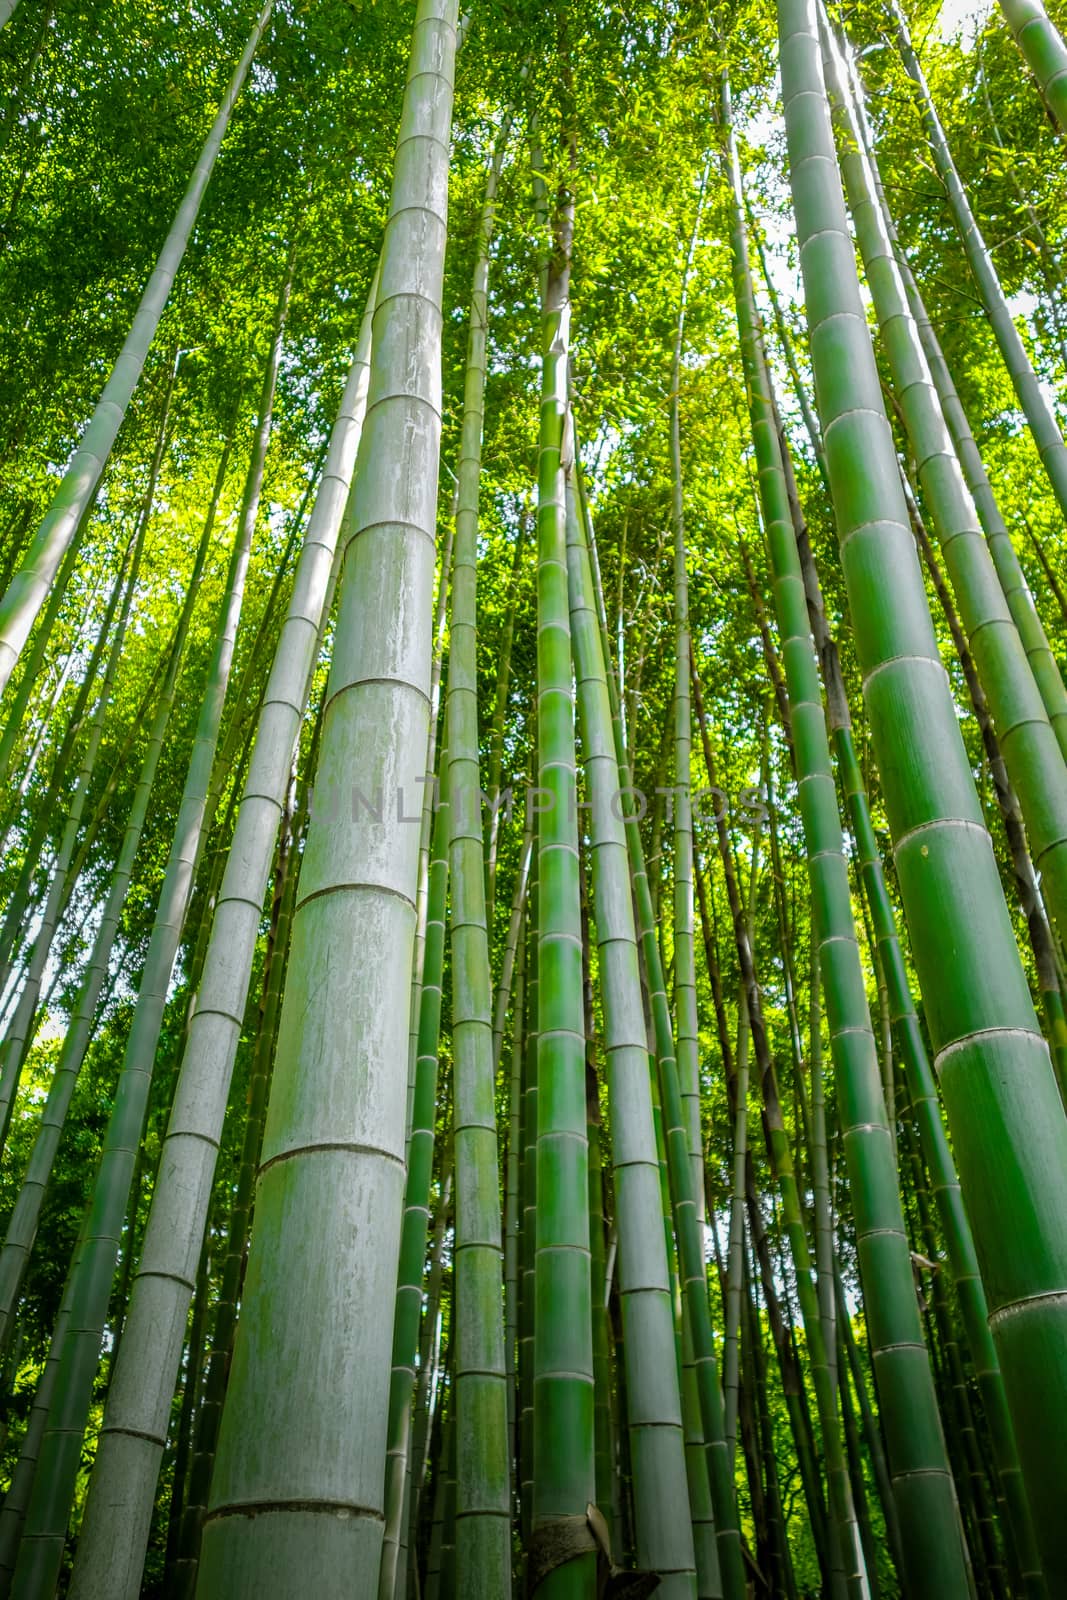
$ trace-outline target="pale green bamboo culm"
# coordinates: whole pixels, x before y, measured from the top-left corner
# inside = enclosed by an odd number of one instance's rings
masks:
[[[213,919],[202,980],[191,1019],[122,1340],[113,1374],[79,1538],[71,1594],[117,1600],[140,1593],[143,1561],[199,1255],[274,846],[320,636],[343,511],[347,499],[365,408],[376,275],[335,425],[261,710],[254,748]]]
[[[1053,1594],[1067,1588],[1067,1457],[1061,1445],[1067,1426],[1067,1297],[1067,1122],[1034,1010],[928,607],[861,296],[830,124],[814,0],[778,0],[779,29],[789,165],[817,397],[854,639],[902,897],[965,1203],[971,1224],[1046,1578]],[[952,971],[946,971],[945,949],[954,951]]]
[[[734,1483],[730,1473],[724,1428],[723,1408],[711,1322],[706,1272],[695,1200],[691,1193],[692,1171],[687,1130],[677,1077],[672,1027],[640,829],[634,805],[623,802],[625,832],[635,910],[636,932],[646,971],[663,1110],[669,1190],[678,1250],[679,1279],[684,1293],[684,1316],[688,1319],[699,1412],[714,1521],[720,1583],[725,1600],[745,1600],[746,1584]],[[594,534],[587,499],[582,495],[584,524],[592,569],[618,772],[620,797],[635,795],[623,729],[621,699],[614,671],[609,668],[608,630]]]
[[[502,1286],[502,1223],[499,1185],[489,948],[487,931],[479,753],[476,607],[480,476],[487,348],[489,251],[494,222],[496,193],[511,121],[507,118],[498,138],[487,181],[472,287],[459,459],[446,720],[450,830],[449,845],[455,1191],[453,1354],[457,1471],[456,1534],[456,1592],[503,1599],[511,1589],[510,1488]]]
[[[0,29],[9,21],[20,0],[0,0]]]
[[[25,559],[0,602],[0,694],[6,684],[107,463],[146,360],[197,217],[230,118],[271,11],[274,0],[267,0],[251,33],[195,167],[187,189],[157,261],[120,354],[61,483],[31,543]]]
[[[441,309],[456,22],[455,0],[420,0],[414,26],[382,255],[366,415],[343,540],[344,566],[313,807],[302,865],[245,1284],[201,1550],[198,1595],[243,1600],[306,1592],[324,1600],[378,1592],[393,1308],[403,1198],[408,1042],[420,834],[417,809],[427,750],[441,393]]]
[[[1058,125],[1061,134],[1067,134],[1067,47],[1040,0],[1000,0],[1001,9],[1021,51],[1034,74],[1046,105]]]

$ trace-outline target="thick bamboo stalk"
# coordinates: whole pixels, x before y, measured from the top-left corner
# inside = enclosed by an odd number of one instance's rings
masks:
[[[1061,135],[1067,135],[1067,47],[1040,0],[1000,0],[1001,9],[1020,49],[1036,78],[1042,98]]]
[[[533,1331],[533,1478],[532,1529],[528,1545],[528,1586],[538,1600],[592,1600],[596,1586],[596,1544],[585,1522],[587,1505],[595,1502],[594,1404],[585,1085],[585,1032],[583,1004],[574,711],[567,576],[564,451],[567,428],[570,260],[575,199],[563,186],[553,222],[551,255],[545,275],[541,317],[542,372],[538,466],[537,669],[537,756],[541,811],[538,821],[538,988],[536,1170],[535,1317]],[[568,1555],[557,1565],[545,1566],[542,1554],[567,1537],[570,1532]]]
[[[1067,1206],[1067,1122],[1035,1016],[928,611],[854,265],[823,80],[816,18],[811,0],[780,0],[779,17],[787,139],[816,387],[855,639],[905,910],[968,1213],[989,1300],[991,1321],[1048,1581],[1067,1581],[1067,1528],[1053,1508],[1067,1497],[1067,1463],[1053,1441],[1067,1422],[1067,1358],[1062,1333],[1067,1317],[1067,1246],[1059,1220]],[[955,951],[954,972],[946,983],[944,949]]]
[[[967,1562],[931,1374],[915,1302],[910,1259],[898,1192],[894,1148],[888,1124],[855,927],[815,651],[809,629],[805,591],[766,366],[752,292],[736,153],[730,149],[734,194],[733,241],[735,290],[764,521],[772,563],[775,601],[796,738],[797,774],[813,911],[813,938],[817,945],[844,1150],[853,1204],[860,1272],[889,1438],[889,1463],[909,1561],[907,1582],[920,1594],[965,1593]],[[801,1305],[811,1288],[796,1261]],[[862,1572],[862,1550],[842,1551]],[[837,1419],[836,1382],[834,1392],[825,1409]],[[936,1554],[920,1543],[934,1539]]]
[[[1067,935],[1067,770],[1001,586],[947,430],[875,192],[859,135],[851,116],[833,39],[824,27],[824,68],[839,136],[841,170],[888,363],[925,497],[1006,763],[1019,800],[1044,893],[1062,939]]]
[[[5,687],[65,553],[94,494],[138,382],[192,232],[230,118],[271,11],[273,0],[267,1],[252,30],[196,164],[187,189],[140,302],[133,324],[72,460],[15,578],[0,602],[0,693]]]
[[[964,630],[909,485],[905,483],[905,493],[916,539],[952,635],[982,739],[996,800],[1002,819],[1020,906],[1026,921],[1046,1020],[1053,1063],[1063,1098],[1067,1104],[1067,1027],[1053,941],[1029,854],[1021,813],[1003,758]]]
[[[511,664],[518,599],[521,590],[520,577],[530,515],[528,499],[519,518],[514,543],[510,587],[511,596],[499,650],[499,661],[489,742],[487,788],[490,810],[486,851],[486,897],[487,913],[491,924],[495,907],[495,894],[500,825],[501,778],[504,733],[511,680]]]
[[[246,1281],[201,1553],[199,1592],[252,1596],[283,1583],[309,1588],[323,1598],[376,1591],[382,1541],[382,1504],[395,1275],[402,1211],[410,991],[418,873],[419,827],[403,821],[415,804],[427,747],[440,412],[440,306],[456,22],[454,0],[421,0],[415,21],[381,264],[366,415],[344,538],[344,568],[313,815],[304,852]],[[307,1382],[276,1384],[278,1365],[305,1374]],[[369,798],[352,820],[353,785]]]
[[[809,614],[824,677],[837,768],[859,862],[859,876],[870,915],[879,975],[885,985],[889,1017],[897,1042],[925,1162],[932,1176],[936,1204],[990,1431],[1025,1582],[1040,1585],[1039,1562],[998,1362],[988,1324],[988,1313],[971,1232],[963,1207],[957,1174],[942,1120],[935,1080],[919,1025],[861,771],[854,747],[849,709],[837,649],[828,624],[817,571],[779,419],[778,431]],[[991,757],[998,795],[1002,795],[1009,837],[1027,862],[1021,827],[1016,832],[1011,823],[1011,794],[1003,764]],[[980,699],[975,699],[976,716],[996,744]],[[925,536],[913,505],[908,503],[917,537]],[[1025,883],[1025,867],[1019,862],[1020,884]],[[976,677],[971,691],[982,696]],[[1048,966],[1038,965],[1049,981]]]

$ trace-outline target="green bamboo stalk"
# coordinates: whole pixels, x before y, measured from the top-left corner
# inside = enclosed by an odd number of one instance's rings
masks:
[[[1067,46],[1049,17],[1040,0],[1000,0],[1002,12],[1023,55],[1037,80],[1042,99],[1062,135],[1067,134]]]
[[[494,1069],[499,1069],[506,1021],[519,952],[522,927],[525,918],[527,890],[533,845],[532,820],[528,816],[521,847],[506,938],[501,964],[501,970],[494,997],[493,1044]],[[515,1015],[519,1015],[517,1001]]]
[[[853,1200],[860,1271],[877,1360],[884,1415],[891,1419],[889,1463],[911,1564],[908,1577],[918,1593],[965,1593],[966,1555],[913,1288],[909,1252],[897,1189],[896,1170],[851,906],[851,897],[814,645],[810,636],[803,580],[752,290],[736,156],[731,149],[734,196],[732,235],[735,291],[764,522],[772,561],[775,600],[796,737],[797,772],[814,919],[845,1156]],[[836,1388],[824,1349],[832,1392],[820,1402],[825,1448],[832,1425],[834,1458],[845,1469],[836,1433]],[[818,1309],[803,1315],[817,1383],[822,1366],[815,1366],[812,1333],[818,1327],[818,1345],[826,1346]],[[814,1290],[794,1247],[802,1309]],[[854,1563],[848,1578],[855,1584],[864,1564],[861,1550],[844,1545],[842,1554]],[[795,1233],[794,1200],[783,1184],[784,1217],[792,1240]],[[843,1531],[855,1532],[843,1492],[837,1514]],[[835,1472],[830,1483],[841,1494],[848,1480]],[[784,1130],[771,1127],[775,1145],[784,1143]],[[936,1541],[936,1549],[923,1550],[919,1539]],[[724,103],[724,124],[730,139],[728,103]]]
[[[629,1441],[633,1479],[635,1545],[639,1569],[658,1573],[663,1600],[696,1594],[693,1534],[690,1520],[668,1252],[662,1224],[660,1177],[625,830],[618,799],[620,782],[603,641],[594,601],[592,572],[583,520],[569,492],[567,525],[570,620],[586,785],[589,802],[595,926],[599,957],[618,1247],[616,1269],[620,1295]]]
[[[308,1588],[321,1597],[375,1593],[380,1560],[392,1317],[403,1196],[407,1049],[420,830],[400,820],[414,800],[427,749],[440,405],[440,308],[456,24],[454,0],[420,0],[414,27],[381,264],[366,417],[344,537],[345,563],[319,762],[318,804],[304,852],[246,1280],[201,1552],[199,1593],[252,1594],[283,1584]],[[351,821],[352,785],[370,790],[370,807]],[[278,1363],[307,1381],[278,1385]]]
[[[795,1347],[782,1305],[767,1231],[756,1186],[755,1169],[750,1153],[746,1166],[746,1203],[748,1230],[759,1271],[760,1284],[775,1352],[813,1539],[825,1589],[830,1592],[838,1577],[839,1559],[836,1554],[836,1530],[829,1516],[820,1478],[819,1456],[804,1381]],[[744,1428],[745,1396],[742,1392],[740,1414]]]
[[[536,846],[531,859],[526,958],[526,1005],[522,1121],[523,1150],[521,1163],[518,1364],[518,1435],[520,1527],[524,1549],[529,1541],[532,1524],[533,1488],[533,1412],[534,1334],[536,1307],[534,1265],[536,1234],[538,1077],[537,1072],[537,1038],[539,1006],[538,930],[539,926],[538,857]]]
[[[487,927],[478,730],[477,607],[477,554],[488,313],[489,253],[495,214],[495,197],[510,132],[510,118],[500,130],[488,176],[472,284],[458,478],[447,707],[450,836],[449,847],[454,1137],[456,1196],[453,1279],[457,1484],[456,1525],[456,1582],[460,1593],[506,1594],[511,1584],[510,1485],[502,1298],[502,1224],[499,1189],[490,960]]]
[[[998,808],[1001,814],[1020,906],[1026,920],[1045,1017],[1052,1056],[1062,1097],[1067,1104],[1067,1025],[1052,936],[1042,903],[1029,853],[1021,813],[994,730],[985,697],[962,625],[909,486],[905,481],[905,493],[915,536],[951,632],[983,743]]]
[[[829,29],[824,30],[824,69],[838,133],[841,170],[892,379],[915,459],[919,478],[1011,779],[1017,794],[1045,896],[1062,938],[1067,934],[1067,770],[1004,595],[948,433],[903,286],[848,101]]]
[[[1034,528],[1028,517],[1024,514],[1022,519],[1031,543],[1039,561],[1043,573],[1055,597],[1059,612],[1061,625],[1067,625],[1067,596],[1051,563],[1044,544]]]
[[[101,624],[95,628],[95,641],[87,669],[82,676],[58,751],[52,761],[42,803],[34,809],[47,811],[43,827],[39,814],[27,845],[20,883],[9,900],[0,939],[0,949],[7,951],[11,942],[12,902],[25,882],[41,864],[38,857],[58,800],[69,784],[71,756],[77,739],[83,731],[86,706],[95,687],[100,661],[106,646],[117,600],[122,592],[132,545],[132,540],[124,549]],[[20,820],[23,804],[52,728],[52,723],[88,631],[93,628],[92,614],[102,579],[111,569],[111,559],[105,559],[103,572],[96,579],[54,687],[47,696],[47,704],[36,714],[37,732],[17,784],[13,785],[0,833],[0,860],[6,855],[11,834]]]
[[[510,587],[510,600],[499,650],[499,660],[489,741],[487,788],[490,808],[489,829],[486,850],[486,896],[487,914],[491,924],[495,906],[495,892],[500,823],[501,777],[504,735],[511,678],[511,664],[522,561],[526,543],[529,505],[527,501],[520,516],[514,543]]]
[[[896,0],[890,0],[897,42],[903,64],[918,89],[920,114],[934,164],[944,186],[948,204],[1008,374],[1031,431],[1037,451],[1062,513],[1067,516],[1067,448],[1051,405],[1039,383],[1014,322],[990,254],[960,180],[922,68],[913,47],[905,17]],[[1062,79],[1061,92],[1067,89],[1067,79]]]
[[[723,1359],[724,1429],[732,1469],[735,1461],[739,1390],[739,1345],[742,1301],[741,1297],[744,1249],[745,1170],[748,1153],[749,1040],[750,1035],[744,991],[739,996],[733,1155],[733,1180],[730,1205],[726,1304]]]
[[[442,1112],[446,1135],[439,1165],[438,1195],[426,1291],[426,1302],[419,1351],[419,1374],[416,1388],[411,1450],[409,1456],[412,1487],[411,1510],[407,1535],[410,1550],[414,1551],[420,1508],[419,1499],[424,1486],[431,1425],[436,1423],[441,1409],[438,1385],[445,1366],[441,1334],[440,1317],[445,1274],[444,1257],[446,1238],[451,1222],[452,1183],[453,1178],[450,1130],[450,1101],[448,1097]]]
[[[722,1585],[726,1600],[744,1600],[745,1582],[734,1485],[727,1459],[722,1400],[715,1354],[695,1198],[691,1192],[692,1166],[675,1062],[673,1035],[639,824],[633,805],[633,780],[623,738],[619,691],[612,672],[608,674],[607,683],[628,855],[636,905],[635,927],[646,972],[663,1110],[670,1194],[687,1315],[689,1322]],[[607,625],[591,521],[585,501],[585,526],[593,573],[604,660],[608,662]]]
[[[672,356],[669,416],[673,550],[675,665],[673,707],[673,910],[675,1039],[677,1070],[687,1119],[693,1191],[702,1233],[704,1222],[703,1150],[695,958],[694,954],[693,835],[691,784],[690,638],[689,603],[681,439],[681,385],[685,322],[690,277],[699,234],[711,157],[705,159],[693,226],[683,269]]]
[[[1067,1496],[1067,1465],[1053,1442],[1067,1418],[1067,1359],[1056,1354],[1067,1313],[1067,1249],[1059,1219],[1067,1202],[1067,1124],[1023,972],[930,618],[899,481],[892,435],[885,417],[836,166],[815,18],[809,0],[780,0],[779,16],[787,138],[816,387],[855,639],[903,900],[969,1219],[989,1300],[990,1316],[1047,1578],[1053,1586],[1067,1576],[1067,1529],[1052,1508]],[[918,1440],[899,1439],[889,1447],[913,1449]],[[946,974],[944,950],[954,951],[954,967]]]
[[[874,186],[923,349],[968,489],[972,495],[1008,604],[1062,753],[1067,757],[1067,691],[1000,510],[967,417],[909,265],[900,245],[884,193],[878,167],[865,131],[862,102],[857,91],[852,98],[858,113]]]
[[[105,680],[97,692],[87,743],[77,767],[74,787],[62,809],[63,825],[56,856],[46,867],[39,921],[21,977],[21,987],[14,1012],[5,1029],[0,1054],[0,1150],[6,1143],[21,1075],[42,1014],[38,1005],[43,974],[58,930],[64,899],[64,890],[103,733],[103,726],[122,642],[125,617],[109,651]],[[109,637],[115,606],[126,590],[126,611],[133,595],[132,585],[126,583],[126,563],[124,559],[86,676],[85,688],[90,688],[90,673],[94,681],[102,650]],[[25,917],[35,862],[30,852],[37,840],[31,840],[6,922],[15,923]],[[59,801],[61,786],[58,781],[42,805],[36,834],[42,841],[54,814],[46,800]],[[75,747],[77,730],[73,729],[60,754],[69,758]]]
[[[99,1163],[79,1277],[74,1291],[70,1327],[61,1360],[55,1403],[42,1447],[42,1468],[29,1509],[13,1590],[17,1600],[55,1582],[61,1565],[66,1527],[79,1469],[82,1437],[87,1420],[131,1180],[142,1136],[167,993],[188,910],[202,841],[205,810],[248,573],[292,279],[293,253],[291,248],[276,303],[253,449],[208,673],[134,1013]],[[198,1233],[185,1274],[186,1294],[191,1293],[200,1246]],[[185,1325],[186,1301],[169,1381],[173,1387]],[[105,1556],[110,1562],[121,1545],[107,1538]],[[126,1530],[136,1540],[140,1524],[133,1519]]]
[[[747,992],[742,983],[738,1001],[737,1045],[733,1078],[733,1176],[730,1207],[723,1373],[725,1405],[725,1431],[732,1470],[735,1458],[738,1409],[739,1364],[738,1350],[741,1328],[742,1294],[745,1255],[744,1242],[745,1179],[750,1157],[748,1140],[750,1028],[747,1004]],[[749,945],[753,943],[759,871],[759,819],[753,831],[746,926]]]
[[[809,1065],[812,1089],[812,1184],[814,1208],[814,1238],[818,1296],[824,1340],[836,1356],[837,1347],[833,1268],[834,1260],[833,1216],[830,1167],[828,1153],[825,1084],[823,1065],[821,992],[818,948],[813,940],[811,950],[810,985],[810,1032]]]
[[[525,883],[518,933],[519,941],[514,980],[512,1032],[508,1098],[509,1115],[504,1188],[504,1269],[505,1347],[508,1413],[508,1445],[513,1475],[519,1459],[517,1423],[518,1399],[518,1362],[521,1165],[523,1142],[522,1124],[525,984]]]
[[[537,733],[538,785],[544,805],[538,824],[538,988],[536,1168],[533,1359],[533,1524],[527,1549],[529,1593],[541,1600],[592,1600],[596,1587],[596,1544],[586,1522],[586,1507],[595,1501],[593,1352],[588,1209],[588,1168],[574,712],[567,577],[564,447],[567,422],[570,260],[574,220],[574,195],[561,185],[541,308],[542,373],[538,468],[537,661]]]
[[[976,1438],[973,1409],[955,1327],[948,1304],[946,1288],[913,1119],[908,1119],[904,1129],[905,1157],[911,1169],[911,1191],[913,1211],[913,1248],[917,1262],[932,1263],[928,1287],[922,1291],[928,1325],[941,1357],[941,1411],[953,1413],[947,1429],[950,1439],[954,1430],[960,1446],[953,1473],[962,1507],[969,1504],[977,1536],[971,1549],[980,1550],[983,1585],[1002,1597],[1004,1590],[1003,1554],[996,1535],[994,1507]]]
[[[273,0],[267,1],[252,30],[196,164],[187,189],[140,302],[133,324],[72,460],[16,576],[0,602],[0,693],[5,687],[64,556],[99,483],[143,368],[191,235],[233,109],[270,16]]]
[[[612,1554],[620,1550],[621,1527],[616,1524],[617,1502],[615,1485],[613,1423],[611,1402],[612,1377],[607,1298],[603,1159],[598,1075],[596,1064],[596,1037],[589,966],[588,914],[584,915],[583,971],[586,1018],[586,1087],[588,1162],[588,1189],[594,1392],[594,1447],[596,1502],[603,1515]]]
[[[430,1194],[433,1174],[438,1074],[451,830],[448,749],[442,750],[440,790],[434,817],[426,906],[423,971],[420,993],[415,1079],[394,1313],[385,1478],[384,1531],[377,1591],[380,1600],[391,1600],[396,1590],[403,1523],[404,1489],[410,1454],[411,1404],[416,1381],[416,1359],[423,1308],[423,1281],[430,1216]]]
[[[842,1417],[852,1494],[858,1521],[871,1600],[880,1600],[881,1586],[878,1571],[878,1549],[873,1535],[860,1448],[859,1434],[846,1374],[838,1360],[836,1366],[840,1410]]]
[[[745,1284],[749,1292],[749,1304],[743,1307],[743,1336],[741,1341],[742,1379],[739,1400],[740,1434],[749,1494],[750,1511],[755,1533],[756,1592],[769,1592],[771,1584],[770,1576],[775,1566],[775,1554],[772,1548],[771,1515],[766,1487],[770,1474],[766,1453],[767,1436],[764,1431],[757,1399],[761,1376],[766,1384],[766,1366],[760,1363],[754,1331],[758,1328],[759,1310],[753,1299],[750,1275],[746,1271]]]
[[[849,709],[837,649],[829,628],[817,571],[779,418],[778,431],[811,624],[822,668],[837,766],[859,863],[861,883],[871,919],[878,971],[885,983],[890,1022],[896,1036],[925,1162],[933,1177],[935,1201],[989,1425],[1002,1488],[1007,1500],[1020,1563],[1027,1584],[1041,1583],[1032,1527],[996,1353],[988,1325],[987,1309],[971,1232],[963,1207],[956,1170],[942,1121],[936,1086],[916,1012],[851,729]],[[1013,816],[1013,797],[964,638],[957,641],[990,760],[1024,901],[1040,920],[1048,946],[1046,962],[1038,958],[1038,971],[1056,988],[1049,1000],[1051,1017],[1062,1010],[1048,930],[1036,899],[1028,903],[1024,890],[1032,879],[1021,825]],[[917,539],[927,538],[912,500],[908,509]],[[950,595],[941,596],[952,628],[954,616]],[[940,575],[931,549],[925,549],[936,583]],[[1037,932],[1034,950],[1045,949]]]
[[[437,797],[437,745],[440,722],[440,694],[448,616],[455,520],[453,515],[448,522],[444,546],[439,560],[431,671],[430,710],[425,773],[421,776],[422,792],[416,920],[412,972],[408,1068],[408,1095],[406,1127],[409,1137],[412,1118],[418,1044],[418,1034],[425,952],[425,937],[431,844]]]

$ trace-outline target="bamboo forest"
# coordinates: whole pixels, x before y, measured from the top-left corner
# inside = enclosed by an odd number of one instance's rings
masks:
[[[1067,1600],[1067,0],[0,0],[0,1600]]]

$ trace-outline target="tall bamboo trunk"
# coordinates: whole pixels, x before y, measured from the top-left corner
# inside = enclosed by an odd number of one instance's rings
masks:
[[[456,1529],[456,1579],[458,1591],[505,1596],[511,1588],[510,1475],[502,1304],[502,1221],[499,1190],[490,960],[487,929],[478,729],[477,592],[479,500],[487,354],[489,253],[495,214],[495,197],[511,124],[507,120],[499,135],[487,182],[472,286],[458,479],[446,724],[450,821],[449,869],[452,988],[453,1108],[456,1202],[453,1280],[457,1478]]]
[[[857,129],[854,125],[829,28],[824,28],[824,68],[841,137],[841,168],[856,227],[856,233],[889,364],[919,476],[1008,767],[1026,822],[1034,862],[1041,874],[1044,892],[1062,939],[1067,935],[1067,770],[1001,586],[947,430],[881,214]]]
[[[720,1576],[725,1600],[744,1600],[745,1580],[734,1483],[730,1475],[724,1430],[723,1407],[711,1324],[706,1275],[695,1196],[691,1193],[692,1171],[688,1135],[675,1062],[673,1034],[641,835],[633,799],[635,792],[623,735],[619,688],[612,673],[608,675],[608,692],[619,777],[617,807],[623,814],[636,913],[636,930],[648,984],[659,1092],[662,1104],[669,1191],[692,1351],[698,1403],[713,1511]],[[586,524],[604,659],[608,661],[606,617],[592,526],[586,506]]]
[[[246,1282],[203,1539],[198,1592],[252,1597],[279,1585],[309,1588],[322,1597],[375,1593],[382,1542],[382,1503],[395,1276],[403,1198],[408,1031],[420,829],[404,821],[416,799],[427,747],[440,408],[440,299],[447,220],[447,174],[456,29],[454,0],[420,0],[414,30],[382,256],[366,414],[344,538],[344,569],[312,817],[301,872]],[[278,1386],[279,1363],[307,1381]],[[365,797],[353,820],[354,787]]]
[[[1067,1201],[1067,1124],[1025,979],[932,625],[899,480],[847,229],[811,0],[779,0],[779,18],[787,139],[816,387],[856,646],[914,956],[959,1167],[1047,1578],[1052,1585],[1067,1580],[1067,1528],[1052,1507],[1067,1498],[1067,1463],[1053,1441],[1067,1422],[1067,1246],[1060,1221]],[[953,980],[946,981],[944,949],[956,955]]]

